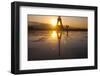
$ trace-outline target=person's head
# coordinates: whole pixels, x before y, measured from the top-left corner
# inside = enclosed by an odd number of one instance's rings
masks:
[[[58,16],[58,18],[61,18],[61,16]]]

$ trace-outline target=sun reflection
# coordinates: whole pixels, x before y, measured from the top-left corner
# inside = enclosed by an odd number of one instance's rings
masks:
[[[57,38],[57,35],[56,31],[52,31],[51,36],[53,38]]]
[[[58,33],[58,37],[62,36],[61,35],[61,33]]]

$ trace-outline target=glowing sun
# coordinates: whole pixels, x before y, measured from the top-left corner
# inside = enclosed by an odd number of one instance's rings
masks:
[[[51,23],[52,26],[56,26],[57,22],[57,20],[56,19],[52,19],[51,22]]]

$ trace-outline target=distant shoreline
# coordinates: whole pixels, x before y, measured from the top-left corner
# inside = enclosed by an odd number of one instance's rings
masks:
[[[56,31],[58,30],[50,29],[28,29],[28,31]],[[89,31],[86,29],[69,29],[67,30],[60,30],[63,31]]]

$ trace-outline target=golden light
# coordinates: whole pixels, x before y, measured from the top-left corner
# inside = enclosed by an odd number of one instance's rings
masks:
[[[58,37],[62,36],[61,35],[61,33],[58,33]]]
[[[57,20],[56,19],[52,19],[51,22],[51,23],[52,26],[56,26],[57,22]]]
[[[51,35],[52,37],[53,38],[57,38],[57,34],[56,31],[52,31]]]
[[[59,20],[58,25],[61,25]]]

